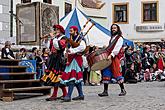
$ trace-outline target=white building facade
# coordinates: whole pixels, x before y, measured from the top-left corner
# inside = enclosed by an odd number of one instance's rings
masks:
[[[108,29],[109,29],[112,23],[116,23],[120,26],[123,33],[123,36],[128,39],[138,42],[159,42],[161,38],[165,38],[165,30],[164,32],[165,24],[165,15],[164,10],[165,4],[165,0],[88,0],[91,1],[95,1],[104,4],[101,8],[90,8],[85,7],[81,4],[83,0],[13,0],[13,13],[16,14],[16,4],[26,2],[45,2],[50,3],[53,5],[59,6],[59,18],[61,18],[67,14],[65,13],[67,13],[76,6],[87,15]],[[16,37],[16,23],[14,18],[13,21],[13,37],[11,38],[10,35],[10,13],[9,15],[10,7],[10,1],[12,0],[2,0],[2,2],[0,2],[0,38],[1,36],[0,42],[4,42],[3,40],[9,39],[12,39],[12,42],[15,42]]]
[[[59,18],[62,18],[63,17],[72,10],[76,6],[90,17],[91,17],[95,20],[103,25],[103,26],[108,27],[109,25],[107,17],[108,12],[107,12],[108,7],[107,0],[101,0],[102,4],[103,2],[104,4],[100,9],[88,8],[82,6],[81,1],[82,0],[13,0],[13,13],[16,14],[16,4],[28,3],[33,2],[38,2],[47,3],[58,6],[59,8]],[[13,24],[14,28],[13,26],[13,40],[15,43],[16,31],[16,21],[14,18]],[[69,11],[68,9],[69,7]]]
[[[9,7],[10,3],[10,0],[1,0],[0,5],[0,43],[1,43],[5,40],[3,39],[7,39],[5,38],[10,36],[10,16],[9,11],[10,5]]]
[[[127,38],[136,42],[159,42],[161,38],[164,38],[165,40],[165,29],[164,31],[165,25],[165,15],[164,10],[165,4],[165,0],[109,0],[108,7],[109,7],[108,12],[108,17],[110,24],[114,23],[118,23],[121,27],[123,34],[123,36]]]

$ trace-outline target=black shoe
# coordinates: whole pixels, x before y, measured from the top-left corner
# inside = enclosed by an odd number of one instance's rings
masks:
[[[120,96],[125,96],[127,92],[126,92],[124,88],[119,95]]]
[[[67,97],[64,97],[62,102],[71,102],[71,98]]]
[[[78,96],[73,98],[71,99],[73,100],[84,100],[84,96]]]
[[[65,98],[62,96],[58,97],[55,99],[59,99],[63,100]]]
[[[63,96],[59,99],[64,100],[64,97]]]
[[[49,101],[53,101],[57,99],[57,97],[49,97],[51,98],[47,98],[44,100]]]
[[[103,92],[99,94],[98,95],[98,96],[103,97],[108,96],[108,92]]]

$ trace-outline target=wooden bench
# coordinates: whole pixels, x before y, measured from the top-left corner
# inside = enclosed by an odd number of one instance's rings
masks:
[[[0,76],[6,76],[4,75],[10,76],[23,75],[33,75],[37,73],[35,72],[18,72],[14,73],[15,72],[11,73],[0,73]]]
[[[36,72],[6,72],[8,73],[2,72],[4,73],[0,73],[0,80],[7,80],[11,79],[12,80],[25,79],[34,79]]]
[[[19,66],[15,65],[17,66],[0,66],[0,68],[17,68],[15,69],[25,68],[26,69],[28,67],[24,66]]]
[[[19,65],[17,64],[21,61],[20,60],[12,59],[0,59],[0,65],[9,65],[7,66],[12,65]]]
[[[22,60],[15,59],[0,59],[0,62],[5,62],[3,61],[10,62],[14,62],[12,61],[19,62]]]
[[[14,93],[20,92],[19,93],[21,92],[26,93],[27,92],[28,93],[33,91],[34,93],[34,90],[36,94],[36,92],[41,93],[41,92],[45,95],[50,94],[50,91],[52,87],[50,86],[42,86],[40,87],[32,87],[20,88],[16,88],[2,89],[2,91],[0,91],[1,97],[1,99],[5,102],[9,102],[13,101],[14,97]]]
[[[4,59],[0,59],[0,99],[1,99],[6,102],[8,102],[13,101],[15,93],[43,93],[43,95],[45,95],[50,94],[51,88],[51,86],[42,86],[42,85],[39,79],[34,79],[34,74],[35,76],[36,72],[30,72],[32,73],[26,72],[26,70],[27,66],[19,66],[19,64],[20,60],[14,60]]]
[[[35,86],[39,87],[37,86],[41,86],[40,80],[39,79],[35,80],[37,79],[25,79],[23,80],[0,80],[0,88],[1,92],[3,88],[4,89],[7,88],[5,89],[12,88],[23,88],[28,87]]]
[[[28,82],[26,83],[31,82],[40,82],[40,80],[39,79],[35,80],[37,79],[30,79],[26,80],[0,80],[0,84],[4,84],[15,83],[25,83]]]
[[[19,65],[10,66],[12,65],[8,66],[4,66],[0,65],[0,73],[7,72],[26,72],[26,68],[28,67],[25,66],[17,66]]]

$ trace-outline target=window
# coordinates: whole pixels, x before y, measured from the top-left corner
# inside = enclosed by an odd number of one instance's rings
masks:
[[[116,23],[128,23],[128,3],[123,3],[125,4],[113,4],[113,11],[114,9],[113,14],[113,22]]]
[[[43,0],[44,3],[47,3],[52,4],[52,0]]]
[[[152,2],[154,3],[142,3],[142,7],[143,9],[142,14],[143,22],[147,22],[150,21],[148,22],[152,21],[150,22],[154,21],[155,22],[156,21],[157,23],[158,19],[158,15],[157,17],[158,13],[158,3],[156,2]]]
[[[71,12],[72,8],[72,5],[68,3],[65,2],[65,15],[66,15]]]
[[[27,3],[31,2],[31,0],[21,0],[21,3]]]

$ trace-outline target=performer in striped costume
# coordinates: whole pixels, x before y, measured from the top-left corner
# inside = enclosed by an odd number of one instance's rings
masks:
[[[60,25],[54,25],[55,34],[52,33],[50,34],[51,38],[49,46],[51,53],[50,57],[49,55],[48,63],[48,67],[45,71],[45,73],[41,79],[46,85],[50,85],[54,86],[54,91],[51,97],[46,99],[48,101],[50,101],[58,99],[57,97],[58,87],[62,88],[63,96],[61,96],[61,98],[65,97],[67,93],[66,89],[64,85],[60,84],[60,80],[59,79],[61,76],[65,68],[65,62],[66,64],[64,57],[64,52],[66,45],[65,32],[64,28]]]
[[[124,77],[123,79],[122,74],[120,70],[120,51],[122,47],[123,43],[123,40],[122,33],[119,26],[116,24],[112,24],[111,29],[111,34],[112,36],[109,43],[108,50],[110,52],[110,56],[109,54],[108,59],[111,59],[112,60],[112,64],[107,68],[106,68],[101,72],[103,72],[103,76],[104,90],[102,93],[98,94],[100,97],[107,96],[108,96],[108,84],[110,81],[112,77],[116,78],[121,89],[121,94],[120,92],[119,96],[123,96],[126,95],[126,92],[124,88],[123,81],[124,83]]]

